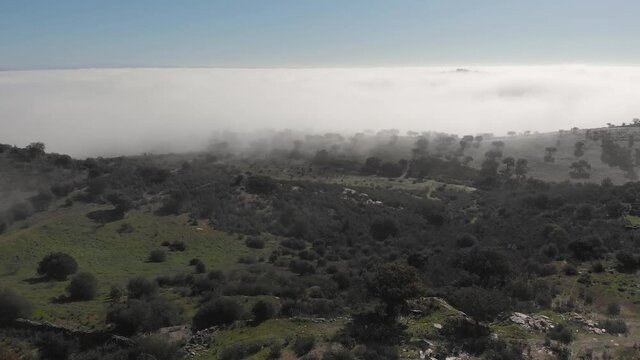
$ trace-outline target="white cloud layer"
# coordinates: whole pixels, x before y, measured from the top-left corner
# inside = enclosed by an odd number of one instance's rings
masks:
[[[80,156],[134,154],[146,151],[183,151],[201,148],[216,130],[249,131],[266,128],[323,131],[359,131],[365,129],[433,130],[461,134],[488,132],[499,134],[511,130],[551,131],[572,127],[597,127],[609,122],[624,122],[640,116],[640,67],[569,66],[519,67],[473,67],[470,72],[457,72],[451,68],[251,69],[122,69],[56,70],[0,72],[0,143],[23,145],[35,140],[45,142],[50,150]]]

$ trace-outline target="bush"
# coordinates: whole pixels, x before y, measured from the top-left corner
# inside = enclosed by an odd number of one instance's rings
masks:
[[[307,246],[306,241],[299,239],[288,238],[281,241],[281,245],[287,248],[295,250],[301,250],[305,249]]]
[[[238,258],[238,263],[245,264],[255,264],[257,261],[255,257],[248,255],[243,255]]]
[[[475,245],[477,241],[475,237],[472,235],[468,234],[464,234],[456,239],[456,246],[460,248],[467,248],[471,247]]]
[[[340,350],[331,350],[327,352],[323,355],[322,360],[353,360],[354,358],[349,351],[342,349]]]
[[[63,197],[68,195],[74,188],[74,184],[72,183],[66,182],[68,183],[62,183],[54,184],[50,187],[50,191],[56,196],[59,197]]]
[[[0,216],[0,234],[4,233],[9,226],[8,222],[4,217]]]
[[[550,339],[558,341],[565,344],[570,344],[573,340],[573,334],[571,329],[563,323],[559,323],[555,328],[549,330],[548,334],[547,334]]]
[[[177,325],[182,322],[182,311],[174,304],[161,299],[154,299],[149,301],[136,299],[131,299],[123,304],[118,304],[114,306],[107,312],[106,321],[114,327],[114,332],[121,335],[128,336],[141,332],[147,332],[154,331],[160,328]]]
[[[606,320],[600,323],[599,322],[599,326],[603,328],[610,334],[625,334],[628,332],[628,328],[626,324],[623,320]]]
[[[71,355],[79,349],[79,344],[77,339],[71,339],[60,333],[50,331],[36,335],[35,343],[39,350],[40,358],[43,359],[59,359],[61,360],[70,358]]]
[[[156,250],[151,251],[149,257],[149,261],[155,263],[160,263],[165,261],[166,259],[166,253],[165,251],[160,249],[156,249]]]
[[[28,300],[8,289],[0,289],[0,327],[9,324],[14,320],[18,318],[27,318],[31,316],[32,310],[32,306]]]
[[[315,337],[311,336],[300,336],[295,339],[295,341],[293,345],[293,349],[295,353],[298,357],[305,355],[313,349],[315,345]]]
[[[616,253],[616,259],[618,262],[618,271],[623,272],[630,273],[635,271],[638,267],[638,261],[635,256],[625,251],[620,251]]]
[[[370,227],[370,233],[373,239],[380,241],[387,239],[389,237],[394,237],[398,235],[398,229],[396,224],[392,221],[388,219],[383,220],[378,220],[372,223]]]
[[[602,273],[606,270],[605,269],[602,263],[598,261],[593,264],[591,268],[592,272],[597,273]]]
[[[179,241],[167,242],[166,241],[162,243],[162,246],[167,246],[170,250],[171,251],[179,251],[181,252],[186,250],[186,245],[183,241]]]
[[[124,295],[124,291],[120,286],[114,285],[110,287],[109,298],[112,302],[117,302],[121,300],[121,299]]]
[[[26,203],[17,203],[19,204],[15,204],[8,209],[8,214],[12,220],[17,221],[23,220],[28,218],[32,213],[32,208]]]
[[[463,287],[455,290],[447,300],[458,309],[464,312],[477,321],[491,321],[500,313],[509,309],[510,305],[510,298],[498,290],[493,289],[489,290],[478,287]]]
[[[70,275],[76,273],[78,268],[78,265],[75,259],[69,255],[64,253],[59,252],[50,254],[43,258],[40,262],[37,269],[37,273],[59,281],[64,280]]]
[[[251,176],[247,179],[246,188],[247,192],[254,194],[262,194],[264,195],[272,193],[277,187],[276,183],[272,178],[265,176]]]
[[[610,316],[616,316],[620,314],[620,309],[621,311],[620,305],[616,303],[609,303],[607,307],[607,314]]]
[[[270,302],[264,300],[260,300],[253,306],[252,311],[253,316],[256,323],[261,323],[275,316],[276,312],[276,308],[274,304]]]
[[[154,359],[159,360],[176,360],[184,358],[181,350],[178,344],[163,336],[159,335],[152,335],[138,338],[136,341],[136,351],[149,356]],[[142,358],[140,355],[136,358]]]
[[[311,262],[303,260],[291,260],[289,267],[291,271],[300,275],[304,275],[311,274],[315,273],[315,267]]]
[[[30,202],[33,209],[37,212],[41,212],[47,210],[49,206],[53,200],[53,196],[51,193],[44,191],[46,192],[40,192],[34,196],[29,198],[29,202]]]
[[[153,297],[157,292],[158,287],[156,283],[147,279],[141,277],[137,277],[129,280],[127,287],[129,298],[136,299]]]
[[[265,245],[265,241],[261,239],[253,237],[249,237],[245,242],[245,245],[250,248],[259,249],[263,249]]]
[[[230,324],[241,318],[243,314],[242,306],[230,298],[217,298],[202,305],[194,316],[192,325],[194,330],[198,330],[218,325],[225,325]]]
[[[273,360],[280,359],[282,351],[283,345],[279,343],[275,343],[271,344],[267,357],[268,360]]]
[[[257,341],[259,342],[243,343],[236,344],[226,347],[220,352],[219,357],[222,360],[241,360],[249,358],[252,355],[262,350],[266,344],[263,342]]]
[[[578,272],[577,268],[573,265],[569,264],[567,264],[564,268],[563,270],[566,276],[574,276],[578,274]]]
[[[92,274],[84,272],[85,273],[80,273],[74,276],[71,281],[67,288],[71,300],[92,300],[96,296],[97,288],[97,280]]]
[[[196,273],[201,274],[206,272],[206,267],[204,263],[200,262],[199,262],[195,265],[195,269]]]

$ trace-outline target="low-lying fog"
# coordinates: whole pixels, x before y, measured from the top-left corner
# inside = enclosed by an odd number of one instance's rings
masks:
[[[561,128],[601,126],[608,122],[621,123],[640,116],[640,67],[566,66],[520,67],[469,67],[464,71],[449,67],[398,68],[302,69],[220,69],[214,68],[45,70],[0,72],[0,142],[23,146],[32,141],[45,141],[48,150],[79,156],[135,154],[147,151],[162,152],[201,149],[221,129],[251,133],[257,129],[292,129],[316,132],[335,131],[352,132],[370,129],[430,130],[460,134],[491,133],[502,134],[510,130],[554,131]]]

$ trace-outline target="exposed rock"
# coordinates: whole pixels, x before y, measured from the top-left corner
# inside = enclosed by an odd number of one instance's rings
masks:
[[[188,357],[193,357],[202,352],[207,350],[210,347],[212,340],[216,334],[220,331],[220,327],[213,327],[205,329],[196,332],[192,334],[183,348]]]
[[[541,315],[529,315],[517,312],[515,312],[510,316],[510,320],[515,323],[528,330],[544,331],[545,332],[551,329],[555,326],[551,320],[547,316]]]
[[[605,334],[607,330],[600,328],[597,322],[591,319],[589,319],[582,315],[577,313],[570,313],[570,319],[575,322],[581,324],[585,330],[600,335]]]

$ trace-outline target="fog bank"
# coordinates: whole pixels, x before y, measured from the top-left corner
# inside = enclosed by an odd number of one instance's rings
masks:
[[[336,131],[349,132],[390,128],[420,131],[432,130],[459,134],[492,133],[500,134],[513,130],[550,131],[573,127],[597,127],[609,122],[620,123],[640,116],[640,67],[567,66],[519,67],[470,67],[465,71],[447,68],[253,69],[113,69],[14,71],[0,72],[0,143],[23,145],[33,141],[44,141],[49,151],[65,153],[80,157],[136,154],[147,151],[160,152],[196,150],[204,148],[213,135],[223,129],[244,132],[267,128],[300,130],[314,132]]]

